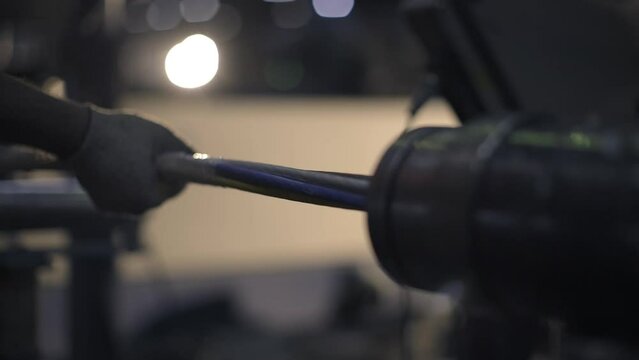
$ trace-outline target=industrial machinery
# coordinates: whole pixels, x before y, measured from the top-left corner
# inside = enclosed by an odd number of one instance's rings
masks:
[[[457,128],[421,128],[402,135],[388,150],[372,177],[298,170],[269,165],[208,158],[203,155],[173,154],[161,158],[159,164],[164,175],[191,181],[234,188],[292,200],[367,211],[371,240],[380,264],[397,283],[425,290],[445,292],[459,284],[464,284],[463,309],[470,320],[476,310],[490,322],[497,320],[497,324],[479,326],[482,332],[473,335],[474,328],[467,329],[469,359],[489,355],[493,358],[526,358],[539,341],[530,334],[548,319],[558,321],[568,333],[615,339],[624,342],[633,342],[639,322],[633,308],[639,299],[636,232],[639,214],[635,199],[639,194],[639,184],[635,173],[639,155],[637,126],[584,126],[560,124],[550,116],[514,114],[490,118]],[[501,344],[492,349],[479,339],[481,350],[474,349],[472,336],[489,337],[488,333],[496,336]],[[504,345],[499,333],[506,329],[509,337],[531,342],[517,346],[506,343],[510,350],[503,355],[499,347]]]
[[[636,102],[639,97],[639,5],[638,1],[566,0],[513,1],[505,0],[406,0],[406,16],[428,51],[427,75],[410,108],[413,114],[433,96],[444,96],[452,105],[464,126],[456,128],[420,128],[405,133],[389,147],[372,176],[292,169],[273,165],[210,158],[203,154],[169,154],[157,160],[161,174],[169,178],[233,188],[286,199],[367,212],[371,240],[381,267],[398,283],[423,290],[443,292],[464,288],[451,353],[458,359],[528,359],[553,325],[569,335],[614,342],[600,357],[585,350],[574,358],[620,358],[624,351],[637,355],[633,345],[639,332],[639,314],[635,311],[639,298],[639,127],[636,123]]]
[[[429,60],[425,79],[410,108],[413,114],[432,97],[440,94],[450,102],[464,125],[459,128],[422,128],[404,134],[388,149],[372,177],[277,169],[263,165],[199,159],[210,167],[209,173],[234,181],[224,183],[202,175],[208,171],[188,171],[177,158],[160,161],[166,174],[296,200],[367,211],[372,244],[382,267],[398,283],[430,291],[444,291],[464,283],[454,355],[460,358],[528,358],[548,330],[548,320],[569,333],[632,344],[639,324],[634,308],[639,299],[636,230],[639,218],[635,197],[639,188],[636,176],[637,147],[636,102],[639,96],[637,1],[615,2],[574,0],[521,2],[498,0],[472,1],[454,0],[440,1],[405,1],[406,16],[427,49]],[[196,169],[198,160],[183,160]]]
[[[457,128],[421,128],[405,133],[386,151],[373,176],[302,170],[266,164],[211,158],[203,154],[168,154],[157,160],[162,176],[180,180],[227,187],[297,201],[367,212],[372,243],[381,266],[397,283],[429,291],[447,292],[457,284],[464,284],[460,310],[465,313],[460,358],[527,358],[538,343],[538,329],[546,318],[562,323],[568,333],[614,339],[623,343],[633,343],[639,322],[633,308],[639,299],[636,230],[639,220],[637,167],[639,129],[635,126],[565,125],[546,115],[511,114],[491,117]],[[496,343],[488,345],[492,335]],[[514,344],[504,339],[520,340]]]

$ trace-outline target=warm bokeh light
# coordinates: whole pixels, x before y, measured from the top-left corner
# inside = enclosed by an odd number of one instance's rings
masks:
[[[201,34],[196,34],[188,37],[181,42],[172,47],[167,54],[165,60],[165,71],[169,80],[178,87],[191,89],[200,87],[209,83],[215,76],[218,70],[219,62],[219,55],[217,47],[214,41],[210,38]]]

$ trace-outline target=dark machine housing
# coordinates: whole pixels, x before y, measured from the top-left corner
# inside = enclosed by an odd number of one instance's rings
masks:
[[[463,303],[466,308],[488,304],[509,318],[560,319],[574,332],[634,339],[638,333],[639,316],[635,311],[639,298],[639,204],[637,104],[639,85],[639,1],[561,0],[518,1],[498,0],[405,1],[407,18],[427,49],[429,80],[424,94],[439,94],[449,101],[465,126],[458,128],[426,128],[414,130],[400,137],[384,155],[372,180],[368,209],[371,238],[382,267],[399,283],[431,291],[440,291],[458,280],[467,285]]]

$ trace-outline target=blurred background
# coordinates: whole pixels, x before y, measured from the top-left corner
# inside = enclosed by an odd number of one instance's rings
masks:
[[[42,1],[30,0],[4,6],[0,27],[0,68],[40,86],[52,95],[145,114],[171,128],[200,152],[232,159],[259,161],[302,168],[370,174],[386,146],[403,131],[407,123],[410,97],[422,77],[426,55],[401,18],[398,0],[132,0]],[[397,358],[407,318],[430,313],[429,327],[450,314],[448,298],[427,296],[416,300],[409,312],[401,300],[403,291],[389,281],[375,265],[362,213],[318,207],[205,186],[190,185],[184,193],[141,219],[136,245],[110,255],[116,282],[107,281],[108,319],[92,319],[104,323],[99,331],[120,356],[141,359],[202,359],[295,358],[346,359]],[[61,359],[73,357],[69,300],[70,265],[68,252],[50,251],[50,264],[39,268],[39,345],[43,359]],[[4,232],[3,245],[18,238],[26,249],[67,249],[72,245],[67,228]],[[454,126],[458,122],[447,104],[435,99],[415,119],[421,124]],[[441,328],[419,328],[421,359],[434,357]]]

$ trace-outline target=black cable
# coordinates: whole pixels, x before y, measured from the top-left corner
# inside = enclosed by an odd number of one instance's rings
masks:
[[[161,156],[158,162],[159,171],[164,176],[174,180],[228,187],[278,198],[333,207],[358,210],[365,210],[370,177],[361,175],[305,170],[260,163],[209,158],[203,154],[172,153]],[[0,153],[0,170],[12,171],[45,168],[53,169],[62,167],[55,159],[41,152],[18,148]]]
[[[226,160],[227,163],[240,165],[275,175],[286,177],[292,179],[314,184],[333,188],[363,195],[367,194],[369,186],[369,177],[361,175],[349,174],[333,172],[325,172],[308,170],[304,170],[268,164],[242,161]]]
[[[324,205],[348,209],[364,210],[365,204],[365,196],[344,191],[330,187],[319,185],[305,181],[301,181],[281,176],[275,175],[262,170],[223,161],[220,161],[213,165],[217,173],[222,177],[258,187],[261,194],[297,201]]]
[[[203,154],[193,154],[174,153],[161,156],[157,164],[163,176],[176,180],[233,188],[241,190],[289,200],[347,209],[364,210],[366,203],[366,195],[368,187],[368,178],[354,175],[301,170],[266,164],[219,159],[212,159]]]

